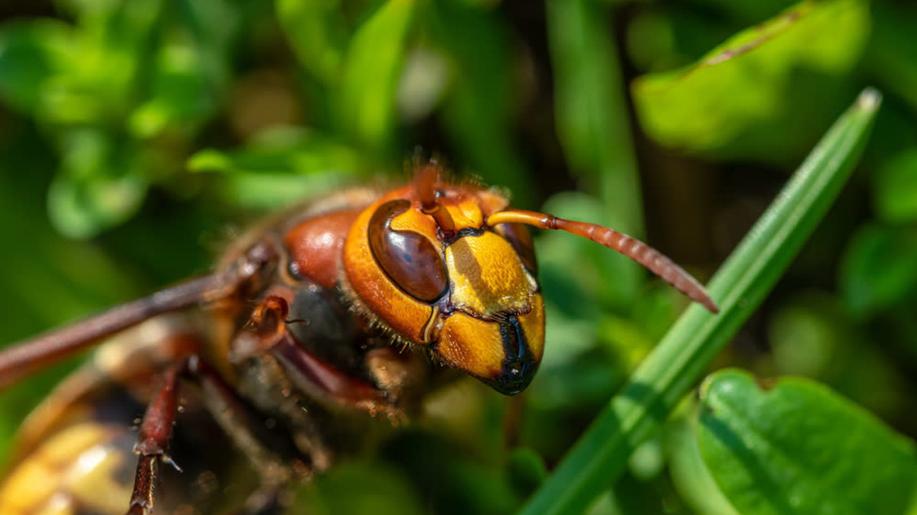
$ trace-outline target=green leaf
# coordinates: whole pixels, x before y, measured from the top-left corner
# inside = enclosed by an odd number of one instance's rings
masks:
[[[911,227],[893,228],[874,225],[867,225],[859,230],[852,240],[841,265],[841,287],[847,304],[853,312],[864,316],[868,316],[887,308],[909,297],[914,298],[913,293],[917,286],[917,228]]]
[[[866,0],[825,0],[804,2],[764,24],[739,33],[688,68],[640,77],[633,85],[633,94],[639,120],[648,134],[663,145],[720,158],[752,158],[768,161],[794,159],[810,145],[849,92],[837,86],[858,62],[869,33],[869,9]]]
[[[25,113],[35,114],[39,110],[44,86],[60,70],[62,57],[71,41],[71,30],[66,24],[52,20],[35,20],[37,21],[5,23],[0,30],[0,98],[15,108]]]
[[[895,433],[866,411],[815,382],[800,378],[784,378],[771,385],[759,385],[749,373],[727,369],[708,377],[701,389],[701,409],[699,418],[698,441],[704,461],[723,492],[741,513],[757,515],[826,514],[900,514],[904,512],[917,486],[917,460],[912,442]]]
[[[409,35],[415,18],[416,0],[389,0],[373,13],[356,31],[350,43],[345,59],[338,106],[340,122],[345,133],[359,143],[374,151],[384,153],[393,139],[397,123],[396,98]]]
[[[762,216],[710,283],[710,294],[720,307],[719,315],[712,315],[696,304],[691,306],[632,375],[620,392],[598,416],[548,480],[523,509],[524,514],[567,513],[580,512],[622,472],[633,449],[657,429],[718,353],[730,340],[763,300],[785,270],[841,190],[861,153],[880,102],[879,93],[867,89],[847,112],[839,118],[801,166],[774,203]]]
[[[338,82],[344,59],[348,34],[346,25],[341,13],[340,0],[276,0],[275,5],[278,19],[301,65],[327,85],[333,85]]]

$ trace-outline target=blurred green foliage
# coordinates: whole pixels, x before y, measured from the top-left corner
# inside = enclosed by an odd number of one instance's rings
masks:
[[[9,0],[0,7],[0,207],[0,296],[4,313],[0,342],[11,342],[204,270],[243,223],[282,206],[350,184],[404,180],[402,165],[417,146],[442,154],[455,171],[510,190],[517,205],[607,224],[641,235],[703,278],[728,254],[811,146],[865,85],[876,85],[886,97],[862,166],[795,265],[713,366],[737,365],[764,377],[803,374],[833,389],[802,383],[780,390],[786,405],[817,420],[845,420],[878,448],[890,432],[838,394],[871,411],[902,436],[917,437],[917,421],[909,394],[917,388],[917,46],[912,44],[917,7],[895,0],[682,0],[545,0],[274,0]],[[519,434],[504,438],[505,399],[468,381],[436,396],[439,408],[369,457],[345,464],[303,491],[299,501],[312,512],[357,511],[368,505],[381,512],[504,513],[519,508],[685,307],[685,301],[621,257],[564,234],[542,234],[536,240],[548,310],[547,347],[542,369],[527,393]],[[768,473],[777,481],[767,495],[789,496],[785,475],[771,454],[754,454],[760,468],[735,465],[737,447],[718,449],[715,461],[698,432],[696,409],[687,405],[665,428],[662,436],[638,448],[627,473],[592,506],[591,513],[767,513],[736,499],[739,474]],[[75,363],[45,372],[0,397],[0,455],[5,456],[18,422]],[[861,464],[862,447],[819,449],[825,464]],[[788,459],[806,459],[807,428],[793,425]],[[746,384],[727,373],[707,385]],[[747,388],[741,402],[762,402],[760,393]],[[866,502],[906,503],[907,495],[875,499]],[[747,424],[768,422],[766,405]],[[739,493],[745,500],[761,493],[752,487]]]

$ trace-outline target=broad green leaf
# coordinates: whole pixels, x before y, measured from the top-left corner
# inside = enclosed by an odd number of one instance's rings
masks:
[[[866,411],[814,381],[798,378],[784,378],[773,384],[760,384],[748,373],[727,369],[710,376],[702,386],[698,433],[699,446],[705,463],[725,495],[740,512],[751,515],[885,514],[896,515],[904,512],[917,486],[917,456],[912,442],[895,433]]]
[[[710,282],[709,292],[720,308],[719,315],[712,315],[696,304],[688,308],[650,354],[633,373],[617,395],[611,399],[550,477],[522,510],[525,515],[581,512],[622,472],[633,449],[653,434],[716,356],[757,308],[783,273],[841,190],[861,153],[880,102],[880,96],[874,90],[865,90],[854,105],[836,121],[777,198]]]
[[[275,7],[278,19],[301,65],[327,85],[332,86],[339,83],[348,34],[347,27],[343,18],[340,0],[275,0]]]
[[[688,68],[643,76],[633,83],[633,94],[639,119],[645,131],[662,145],[720,158],[748,158],[782,162],[795,158],[813,143],[818,133],[850,92],[838,86],[858,62],[869,33],[869,9],[866,0],[825,0],[804,2],[762,25],[751,28],[734,36]]]
[[[896,223],[903,223],[917,221],[917,146],[902,152],[885,162],[875,176],[873,186],[873,203],[879,215],[889,222]]]
[[[867,225],[859,230],[852,239],[842,262],[840,282],[847,305],[857,314],[869,316],[907,298],[913,299],[917,284],[917,228],[911,227],[894,228],[875,225]]]
[[[39,111],[45,84],[59,71],[65,50],[71,43],[72,36],[70,27],[63,23],[49,19],[24,22],[5,23],[0,30],[0,99],[23,112],[33,114]]]
[[[444,101],[442,114],[448,136],[475,174],[479,174],[490,184],[505,187],[512,191],[514,204],[521,207],[532,201],[534,188],[526,176],[524,165],[513,140],[513,117],[517,96],[510,71],[515,66],[510,51],[506,24],[494,11],[447,1],[429,3],[427,11],[429,27],[426,36],[443,51],[451,66],[450,82]]]
[[[338,120],[346,134],[370,150],[385,153],[394,137],[394,132],[397,125],[396,96],[406,52],[406,47],[416,12],[416,0],[388,0],[372,14],[355,32],[346,54],[338,100]]]

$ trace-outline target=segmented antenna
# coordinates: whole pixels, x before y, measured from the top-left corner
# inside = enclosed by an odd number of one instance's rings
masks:
[[[712,313],[718,313],[719,309],[699,282],[665,255],[641,241],[610,228],[594,224],[563,219],[553,215],[530,211],[509,209],[495,213],[488,217],[487,224],[491,226],[503,223],[516,223],[528,225],[543,229],[560,230],[586,238],[618,252],[632,259],[658,276],[691,299],[701,304]]]

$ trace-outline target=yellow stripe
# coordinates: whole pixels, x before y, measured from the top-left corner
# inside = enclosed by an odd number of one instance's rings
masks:
[[[0,489],[0,515],[31,513],[47,515],[63,515],[73,513],[77,504],[92,508],[102,513],[123,513],[128,505],[130,494],[130,485],[119,484],[113,474],[127,457],[123,450],[112,445],[112,439],[120,433],[117,429],[88,422],[73,425],[52,436],[9,475]]]

